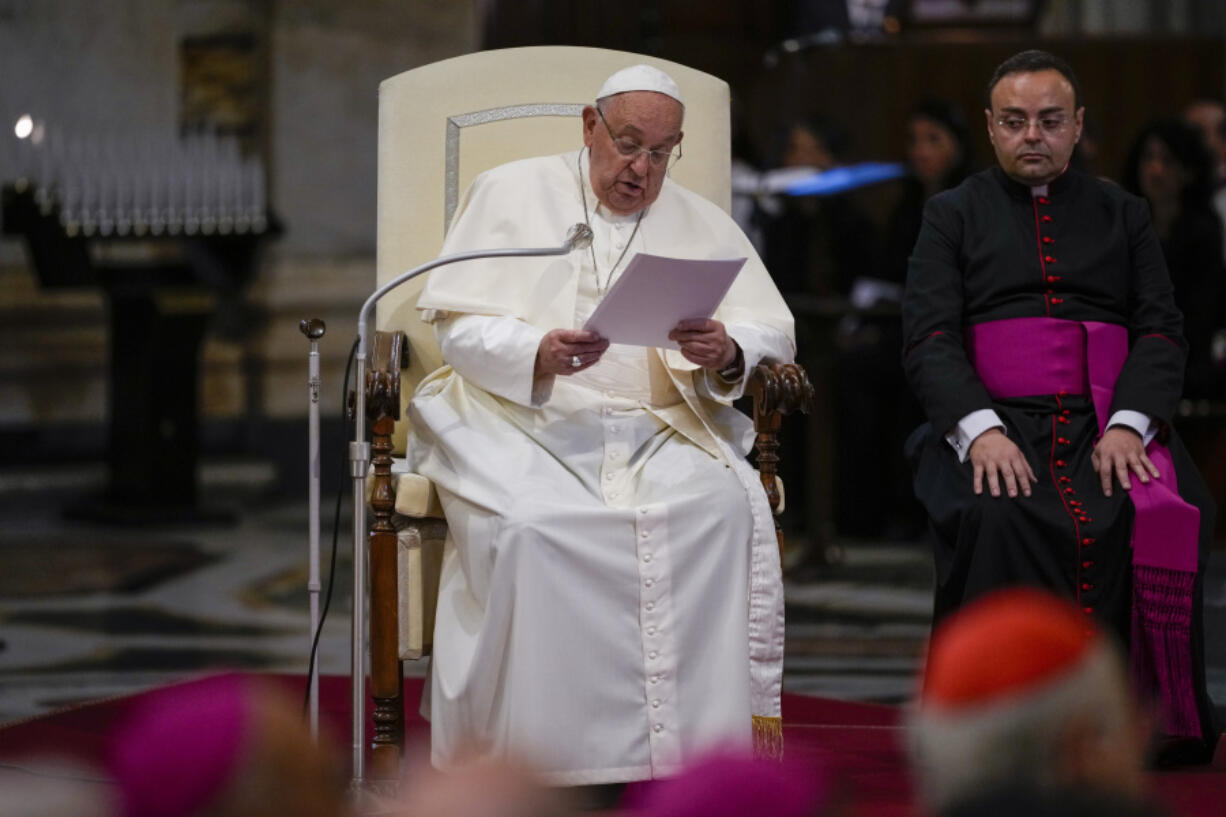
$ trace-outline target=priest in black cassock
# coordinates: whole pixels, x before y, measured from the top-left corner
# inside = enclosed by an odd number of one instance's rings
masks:
[[[936,618],[1001,585],[1033,585],[1052,589],[1074,599],[1087,617],[1097,617],[1129,647],[1134,686],[1155,705],[1157,763],[1191,763],[1211,761],[1218,733],[1204,682],[1201,588],[1214,511],[1212,500],[1170,423],[1180,395],[1187,347],[1163,256],[1144,200],[1068,166],[1085,114],[1075,76],[1067,63],[1042,51],[1026,51],[1002,63],[988,84],[987,130],[1000,164],[929,200],[909,266],[903,305],[904,370],[929,419],[906,443],[917,495],[929,514],[937,571]]]

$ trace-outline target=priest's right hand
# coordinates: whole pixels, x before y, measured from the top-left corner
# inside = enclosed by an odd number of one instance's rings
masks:
[[[1019,491],[1028,498],[1031,494],[1031,483],[1037,482],[1034,472],[1017,445],[998,427],[986,431],[973,441],[967,454],[973,466],[973,486],[975,495],[981,495],[983,491],[983,482],[986,474],[990,494],[994,497],[1000,497],[1002,480],[1009,498],[1016,497]]]
[[[570,375],[584,370],[599,361],[610,342],[593,332],[582,330],[554,329],[545,334],[539,343],[535,361],[534,374],[539,377],[545,375]]]

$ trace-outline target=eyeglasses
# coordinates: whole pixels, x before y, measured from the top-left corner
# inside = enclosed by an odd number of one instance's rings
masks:
[[[1069,118],[1063,114],[1050,114],[1041,116],[1034,120],[1041,132],[1047,135],[1054,135],[1063,131],[1069,122]],[[1025,132],[1029,132],[1032,120],[1019,115],[1004,115],[996,119],[996,124],[1009,133],[1015,135]]]
[[[640,154],[646,154],[650,166],[657,169],[674,164],[682,155],[680,143],[672,150],[654,150],[646,148],[628,137],[616,137],[599,107],[595,108],[609,135],[619,155],[629,162],[636,161]]]

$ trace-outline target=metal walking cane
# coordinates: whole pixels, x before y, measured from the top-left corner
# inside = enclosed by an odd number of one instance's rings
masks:
[[[320,562],[319,534],[320,530],[320,415],[319,411],[320,373],[319,339],[325,334],[326,328],[323,319],[302,319],[299,325],[300,331],[308,338],[310,348],[308,361],[309,423],[308,483],[309,491],[309,573],[307,586],[310,606],[310,625],[308,647],[311,651],[311,663],[308,670],[308,707],[310,732],[313,740],[318,740],[319,701],[318,696],[318,656],[315,647],[316,631],[319,626]]]

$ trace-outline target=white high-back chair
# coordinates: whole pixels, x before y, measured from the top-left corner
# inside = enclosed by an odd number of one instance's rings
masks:
[[[379,90],[377,281],[380,286],[405,271],[437,256],[458,199],[477,174],[514,159],[565,152],[582,146],[580,113],[611,73],[638,62],[655,65],[674,77],[686,100],[684,156],[671,171],[673,179],[729,210],[731,198],[729,88],[723,80],[682,65],[633,53],[590,48],[550,46],[480,52],[428,65],[385,79]],[[392,451],[403,451],[407,423],[395,424],[418,381],[443,364],[430,326],[421,322],[415,305],[426,278],[420,276],[379,301],[371,374],[367,377],[367,411],[373,435],[372,523],[370,540],[372,693],[375,700],[373,777],[394,776],[403,737],[402,662],[429,652],[445,524],[429,481],[418,475],[392,472]],[[757,391],[802,405],[807,384],[801,371],[791,366],[754,374]],[[778,425],[777,409],[763,409],[763,422]],[[773,461],[774,449],[760,448],[760,457]],[[775,488],[774,467],[765,483],[769,493]],[[568,225],[559,225],[559,244]],[[430,274],[447,275],[446,266]]]

